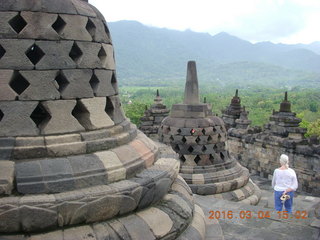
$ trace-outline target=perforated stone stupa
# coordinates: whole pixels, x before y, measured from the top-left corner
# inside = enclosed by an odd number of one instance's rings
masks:
[[[132,125],[125,117],[119,100],[113,47],[107,25],[100,12],[85,1],[75,0],[8,0],[0,2],[0,239],[66,239],[174,239],[179,237],[186,239],[190,233],[196,239],[204,239],[205,229],[203,211],[194,205],[191,191],[183,179],[178,176],[179,163],[169,154],[164,155],[154,143]]]
[[[180,173],[189,185],[194,193],[202,195],[210,195],[235,201],[240,201],[255,204],[259,201],[260,195],[260,191],[256,185],[249,179],[249,174],[248,170],[240,165],[235,159],[230,157],[226,145],[226,131],[225,126],[221,118],[212,115],[211,106],[205,103],[200,103],[196,65],[194,61],[189,61],[188,65],[185,89],[184,103],[173,105],[169,116],[163,120],[159,133],[160,141],[169,144],[179,155],[181,162]]]
[[[160,126],[163,119],[169,115],[170,110],[166,108],[166,107],[163,103],[162,99],[159,93],[159,90],[157,90],[156,96],[154,99],[154,104],[151,105],[151,107],[146,109],[144,113],[144,116],[140,118],[141,123],[140,124],[139,129],[149,137],[154,138],[152,139],[157,139],[158,135],[158,130]]]

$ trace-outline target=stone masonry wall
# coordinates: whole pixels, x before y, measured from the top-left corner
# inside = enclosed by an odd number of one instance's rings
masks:
[[[271,178],[275,169],[279,167],[279,158],[282,153],[289,155],[289,165],[296,171],[299,185],[298,191],[305,191],[314,195],[315,196],[320,196],[320,145],[309,145],[305,138],[303,143],[298,141],[267,135],[262,133],[254,134],[237,134],[230,132],[227,143],[230,154],[236,158],[240,163],[243,166],[247,168],[253,173],[259,173],[261,176]]]

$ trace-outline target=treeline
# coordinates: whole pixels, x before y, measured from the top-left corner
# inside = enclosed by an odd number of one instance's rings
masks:
[[[170,109],[173,104],[183,102],[184,84],[181,81],[181,86],[177,87],[121,87],[121,97],[126,116],[130,118],[133,123],[140,124],[140,117],[142,117],[146,107],[150,107],[155,97],[156,90],[159,89],[160,95],[163,99],[164,104]],[[239,95],[241,99],[241,105],[246,107],[249,112],[249,118],[252,122],[252,126],[262,126],[269,121],[269,118],[272,113],[273,109],[277,111],[284,96],[285,89],[277,89],[262,87],[248,87],[243,89],[239,89]],[[288,91],[289,100],[292,104],[292,111],[297,113],[302,120],[301,126],[309,129],[307,135],[316,135],[320,136],[320,89],[307,89],[300,87],[296,87]],[[227,107],[235,93],[236,89],[227,87],[223,88],[217,88],[206,84],[200,87],[201,98],[203,102],[204,96],[211,105],[214,114],[221,116],[221,110]]]

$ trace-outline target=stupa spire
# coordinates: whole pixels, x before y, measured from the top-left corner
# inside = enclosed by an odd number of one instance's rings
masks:
[[[190,105],[196,104],[200,104],[199,95],[198,79],[197,77],[196,62],[194,61],[189,61],[188,63],[187,70],[187,74],[185,87],[184,104],[192,104]]]

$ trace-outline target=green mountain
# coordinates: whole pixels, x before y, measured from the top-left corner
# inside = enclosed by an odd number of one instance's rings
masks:
[[[111,32],[115,49],[118,76],[122,85],[151,86],[169,86],[180,85],[184,81],[187,61],[196,59],[200,82],[209,83],[215,86],[247,86],[256,85],[278,87],[289,87],[298,86],[311,87],[318,86],[320,81],[320,43],[314,43],[309,45],[297,44],[293,45],[275,44],[268,42],[263,42],[254,44],[223,32],[213,36],[207,33],[199,33],[188,30],[184,31],[179,31],[146,26],[136,21],[121,21],[108,23]]]

